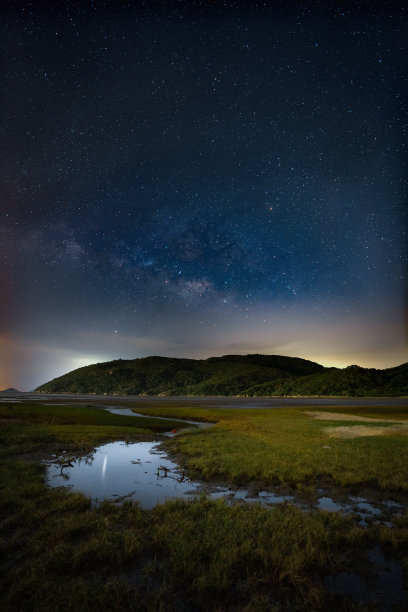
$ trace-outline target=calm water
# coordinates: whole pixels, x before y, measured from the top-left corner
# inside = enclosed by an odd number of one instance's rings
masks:
[[[373,609],[379,612],[389,612],[406,609],[406,607],[402,607],[407,601],[404,585],[404,576],[402,566],[390,557],[386,558],[382,553],[379,546],[374,546],[368,556],[372,564],[371,571],[358,574],[354,572],[344,571],[334,575],[327,576],[325,580],[326,586],[330,592],[346,595],[352,599],[356,604],[368,606],[364,609]]]
[[[66,486],[90,496],[95,503],[107,499],[120,499],[128,498],[136,500],[145,508],[150,508],[171,498],[191,498],[205,490],[210,498],[226,497],[232,500],[258,501],[264,504],[273,504],[285,501],[293,501],[293,497],[285,497],[262,491],[256,496],[251,496],[246,489],[231,490],[227,487],[213,486],[209,492],[203,483],[187,478],[182,469],[167,456],[164,451],[159,450],[160,443],[154,442],[141,442],[130,444],[122,442],[114,442],[98,447],[92,456],[69,462],[59,458],[48,464],[47,479],[51,487]]]
[[[118,408],[114,406],[109,406],[104,409],[111,413],[119,415],[136,417],[153,419],[158,420],[163,420],[167,421],[170,419],[168,417],[164,417],[154,416],[147,414],[142,414],[135,412],[131,409],[127,408]],[[210,424],[212,423],[194,421],[185,419],[171,418],[171,421],[177,421],[183,424],[190,424],[198,428],[206,428],[212,425]]]
[[[137,500],[146,508],[151,508],[158,503],[163,502],[172,497],[182,497],[191,489],[192,484],[188,479],[184,479],[182,473],[177,467],[164,453],[157,450],[158,442],[140,442],[132,444],[126,444],[122,442],[115,442],[98,447],[92,456],[72,462],[72,466],[62,467],[55,463],[48,466],[48,481],[51,486],[70,486],[73,490],[83,492],[98,502],[106,499],[125,498],[130,497]]]
[[[47,481],[51,487],[65,486],[88,495],[96,503],[106,499],[114,500],[131,499],[138,501],[144,508],[151,509],[157,504],[172,498],[180,498],[187,499],[203,493],[213,499],[224,497],[227,501],[237,503],[259,503],[265,506],[270,506],[278,503],[289,502],[305,509],[317,508],[321,510],[346,514],[354,514],[360,525],[364,525],[375,520],[388,523],[382,515],[383,511],[391,510],[393,514],[400,514],[404,509],[404,505],[389,501],[384,501],[374,505],[360,497],[350,497],[347,501],[338,502],[320,490],[316,504],[302,502],[293,495],[280,495],[264,490],[254,492],[249,489],[224,486],[219,484],[209,485],[202,482],[189,479],[181,468],[166,455],[159,442],[140,442],[129,444],[122,442],[114,442],[98,447],[92,455],[78,460],[66,459],[59,457],[47,463]]]

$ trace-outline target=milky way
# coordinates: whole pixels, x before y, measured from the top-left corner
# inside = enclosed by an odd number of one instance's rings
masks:
[[[407,216],[406,191],[407,14],[402,3],[232,2],[53,3],[3,3],[1,32],[5,57],[3,63],[1,201],[2,331],[2,386],[13,385],[28,389],[79,365],[114,358],[155,354],[192,357],[249,352],[275,353],[306,357],[330,365],[358,364],[385,368],[406,361]]]

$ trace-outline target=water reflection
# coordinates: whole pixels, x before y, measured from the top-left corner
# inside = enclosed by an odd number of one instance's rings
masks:
[[[202,493],[213,499],[224,497],[227,501],[237,503],[259,503],[267,507],[280,503],[292,503],[304,509],[316,509],[353,515],[358,523],[363,526],[378,520],[386,524],[391,515],[399,514],[406,506],[390,500],[378,502],[374,505],[362,497],[352,496],[341,501],[336,501],[321,489],[317,489],[318,497],[315,503],[302,501],[298,496],[289,492],[283,495],[269,490],[262,490],[255,488],[241,488],[216,484],[211,485],[189,479],[183,469],[168,457],[157,441],[127,444],[123,442],[113,442],[97,448],[95,452],[81,459],[76,459],[66,454],[55,458],[48,463],[47,478],[51,486],[68,486],[89,496],[97,503],[105,499],[121,500],[127,498],[132,498],[148,509],[171,498],[190,498]]]
[[[184,425],[189,424],[193,425],[197,428],[205,428],[209,427],[212,423],[205,422],[193,421],[191,420],[156,416],[155,415],[143,414],[135,412],[131,409],[125,408],[118,408],[114,406],[109,406],[105,408],[106,411],[116,415],[129,416],[159,420],[178,422]]]
[[[106,454],[103,461],[102,470],[102,477],[104,478],[106,474],[106,469],[107,465],[108,455]]]
[[[189,479],[184,471],[161,450],[158,442],[141,442],[130,444],[122,442],[113,442],[97,448],[93,454],[81,459],[75,460],[56,459],[48,464],[47,479],[51,486],[68,486],[89,496],[97,503],[105,499],[113,499],[120,500],[131,497],[148,509],[171,498],[190,498],[204,491],[203,483]],[[260,491],[255,494],[250,494],[247,489],[230,489],[225,486],[214,486],[209,491],[207,487],[205,493],[213,499],[224,497],[229,500],[239,502],[257,502],[268,505],[289,501],[293,501],[293,497],[279,495],[266,491]]]
[[[182,470],[162,452],[157,449],[158,442],[142,442],[131,444],[126,444],[122,442],[113,442],[97,448],[92,457],[78,460],[71,464],[66,463],[61,466],[56,461],[48,466],[48,481],[51,486],[59,486],[69,481],[69,486],[76,491],[80,491],[91,497],[94,501],[99,502],[105,499],[132,497],[136,499],[146,508],[151,508],[158,503],[163,502],[170,498],[184,496],[186,492],[199,487],[199,483],[194,483],[187,478]]]
[[[357,606],[384,612],[390,612],[397,609],[406,609],[401,607],[406,601],[406,594],[404,586],[404,578],[402,566],[393,559],[384,557],[378,545],[369,551],[368,557],[371,563],[371,568],[364,567],[361,573],[346,571],[328,575],[325,580],[325,584],[330,592],[345,595],[351,598]]]
[[[332,498],[324,496],[323,496],[318,499],[318,503],[317,504],[319,509],[322,510],[332,512],[338,512],[342,510],[346,509],[346,505],[344,504],[334,502]]]
[[[378,502],[380,507],[377,507],[362,497],[350,496],[347,501],[334,501],[331,497],[325,496],[320,496],[317,501],[317,509],[332,512],[340,512],[344,514],[353,514],[361,526],[365,526],[372,522],[376,519],[380,519],[385,524],[392,525],[382,517],[384,511],[389,513],[390,509],[393,514],[399,514],[403,506],[390,500],[386,501]]]

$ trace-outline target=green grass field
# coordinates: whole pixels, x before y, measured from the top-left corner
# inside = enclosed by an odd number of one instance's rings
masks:
[[[230,506],[221,500],[172,501],[148,511],[129,501],[122,505],[106,502],[95,508],[85,496],[60,489],[49,489],[44,482],[44,467],[37,459],[53,451],[86,452],[97,444],[113,439],[130,440],[150,439],[169,425],[158,421],[111,415],[97,408],[14,404],[10,407],[0,406],[0,525],[0,581],[2,611],[84,611],[107,610],[196,611],[328,610],[373,610],[374,606],[360,606],[341,594],[330,593],[325,586],[324,576],[347,571],[371,573],[368,551],[379,543],[383,552],[402,563],[407,578],[408,514],[394,521],[393,527],[374,525],[362,529],[351,520],[332,513],[306,512],[285,504],[269,509],[256,505]],[[364,483],[404,492],[407,488],[407,435],[398,434],[349,440],[329,438],[324,429],[334,422],[313,420],[302,407],[279,410],[209,410],[198,407],[179,408],[175,405],[169,409],[149,409],[150,414],[206,419],[217,424],[206,430],[182,433],[167,442],[172,451],[182,453],[188,466],[205,476],[247,482],[254,479],[313,487],[321,477],[349,487]],[[390,420],[405,416],[396,409],[350,409],[350,413]]]
[[[195,418],[216,422],[210,429],[184,433],[166,443],[172,452],[181,455],[186,466],[191,470],[197,472],[205,479],[219,478],[241,484],[256,480],[272,484],[307,485],[318,485],[321,479],[343,487],[362,487],[368,485],[391,491],[408,491],[408,430],[388,435],[347,439],[333,437],[327,433],[327,427],[344,426],[354,427],[362,423],[366,427],[375,427],[375,423],[353,421],[325,421],[317,420],[308,415],[313,409],[304,406],[290,407],[285,408],[248,410],[241,409],[167,408],[149,408],[148,414],[181,418]],[[372,417],[391,430],[396,425],[389,420],[408,421],[408,411],[400,407],[351,408],[343,407],[318,408],[331,413],[347,413],[364,417]],[[139,412],[148,412],[138,407]]]
[[[83,406],[60,406],[40,405],[35,403],[0,405],[0,457],[9,455],[11,446],[13,454],[21,454],[42,448],[46,445],[64,444],[71,451],[90,451],[98,444],[112,440],[134,441],[140,439],[153,438],[155,434],[175,428],[180,429],[180,422],[151,420],[147,418],[115,415],[97,407]]]

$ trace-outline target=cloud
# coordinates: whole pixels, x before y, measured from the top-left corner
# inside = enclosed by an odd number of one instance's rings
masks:
[[[343,367],[354,363],[366,367],[386,368],[408,361],[406,338],[401,332],[405,314],[393,305],[371,312],[362,305],[352,311],[319,304],[302,302],[289,308],[279,302],[255,304],[248,307],[222,304],[219,300],[225,295],[204,278],[174,281],[166,290],[173,295],[173,305],[161,304],[159,309],[141,307],[120,318],[120,307],[116,314],[106,313],[97,320],[81,319],[50,318],[47,309],[16,330],[13,338],[4,335],[0,342],[2,386],[14,386],[26,390],[83,365],[120,358],[131,359],[151,355],[198,358],[234,353],[239,354],[253,353],[278,354],[309,359],[327,366]],[[186,303],[204,306],[199,308],[186,308]],[[324,316],[330,307],[330,316]]]

